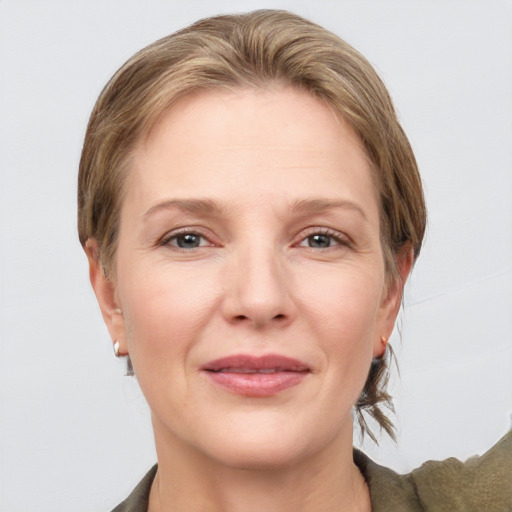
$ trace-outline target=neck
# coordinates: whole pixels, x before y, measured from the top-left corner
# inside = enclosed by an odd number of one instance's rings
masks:
[[[347,436],[339,436],[321,452],[280,467],[242,468],[229,466],[196,451],[189,446],[169,437],[164,441],[155,428],[155,435],[159,466],[151,491],[148,512],[197,512],[207,510],[211,512],[289,512],[315,512],[372,511],[368,488],[352,457],[352,432]]]

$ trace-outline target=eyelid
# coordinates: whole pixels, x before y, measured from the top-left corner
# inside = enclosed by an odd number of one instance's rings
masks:
[[[170,244],[170,241],[182,235],[191,234],[199,236],[208,242],[208,245],[199,246],[196,249],[207,247],[221,246],[220,242],[216,241],[214,236],[206,230],[197,226],[186,226],[171,230],[158,239],[156,243],[157,246],[170,247],[174,249],[181,250],[190,251],[190,249],[184,249]],[[299,246],[309,237],[318,234],[330,237],[336,242],[336,245],[345,246],[350,246],[352,242],[351,238],[344,233],[334,229],[326,227],[321,227],[311,226],[301,231],[296,237],[293,246]]]
[[[213,236],[210,234],[205,232],[205,230],[199,227],[195,226],[187,226],[185,227],[177,228],[170,231],[165,234],[160,238],[158,240],[156,245],[164,247],[167,246],[177,250],[190,251],[190,249],[186,249],[170,244],[170,241],[180,236],[189,234],[196,235],[202,238],[208,242],[208,245],[199,246],[196,249],[207,247],[213,247],[219,244],[212,240]]]
[[[297,236],[297,242],[294,243],[295,246],[299,246],[309,237],[318,234],[331,237],[335,241],[337,242],[337,245],[344,246],[348,246],[352,245],[352,241],[350,237],[344,233],[327,227],[317,227],[313,226],[305,229]]]

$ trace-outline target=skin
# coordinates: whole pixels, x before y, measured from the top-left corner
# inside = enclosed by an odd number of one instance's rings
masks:
[[[398,257],[399,280],[386,275],[380,238],[378,202],[366,154],[355,132],[320,100],[295,89],[278,87],[268,90],[212,91],[188,96],[163,115],[148,137],[136,146],[121,213],[120,233],[113,277],[107,281],[97,260],[95,240],[87,241],[91,280],[112,339],[120,342],[120,354],[130,354],[137,378],[151,409],[159,467],[151,493],[150,510],[266,511],[370,510],[369,493],[363,478],[352,460],[352,408],[362,390],[372,358],[383,354],[381,338],[390,336],[400,304],[402,286],[413,262],[410,252]],[[246,397],[219,387],[200,369],[207,361],[239,353],[254,355],[279,354],[305,361],[310,371],[300,384],[268,397]]]

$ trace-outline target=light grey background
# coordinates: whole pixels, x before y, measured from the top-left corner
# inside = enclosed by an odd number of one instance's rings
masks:
[[[402,343],[396,335],[392,340],[400,360],[401,376],[393,381],[399,437],[397,446],[384,440],[379,448],[366,446],[375,459],[404,472],[429,458],[465,457],[485,450],[509,428],[512,399],[512,9],[511,1],[382,1],[297,1],[56,1],[0,0],[0,242],[1,246],[0,347],[0,509],[5,512],[110,510],[126,494],[155,460],[148,411],[135,380],[123,376],[123,364],[113,358],[111,344],[88,283],[86,260],[78,243],[75,227],[75,195],[77,164],[88,115],[103,84],[130,55],[148,43],[205,15],[267,7],[288,8],[332,29],[362,51],[377,68],[392,92],[405,128],[415,148],[424,179],[430,218],[426,244],[407,290],[402,320]]]

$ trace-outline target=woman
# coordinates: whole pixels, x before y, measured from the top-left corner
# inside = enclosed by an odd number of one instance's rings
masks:
[[[393,428],[379,405],[390,401],[385,391],[387,346],[401,302],[403,285],[420,250],[425,226],[425,205],[414,155],[397,119],[386,89],[365,59],[335,35],[290,13],[261,10],[252,14],[207,19],[151,45],[129,60],[105,87],[91,116],[81,160],[79,183],[79,234],[89,260],[91,281],[117,355],[127,355],[151,409],[158,463],[119,510],[173,511],[178,510],[391,510],[456,509],[450,500],[464,470],[447,480],[454,467],[444,464],[402,477],[375,465],[352,447],[352,410],[355,405],[363,431],[368,429],[362,414],[365,410],[391,435]],[[504,475],[511,466],[505,452],[511,441],[504,440],[485,460],[493,469],[492,486],[485,480],[489,470],[479,472],[477,480],[488,492],[483,497],[475,484],[456,502],[484,508],[512,506]],[[444,492],[437,483],[449,483]]]

